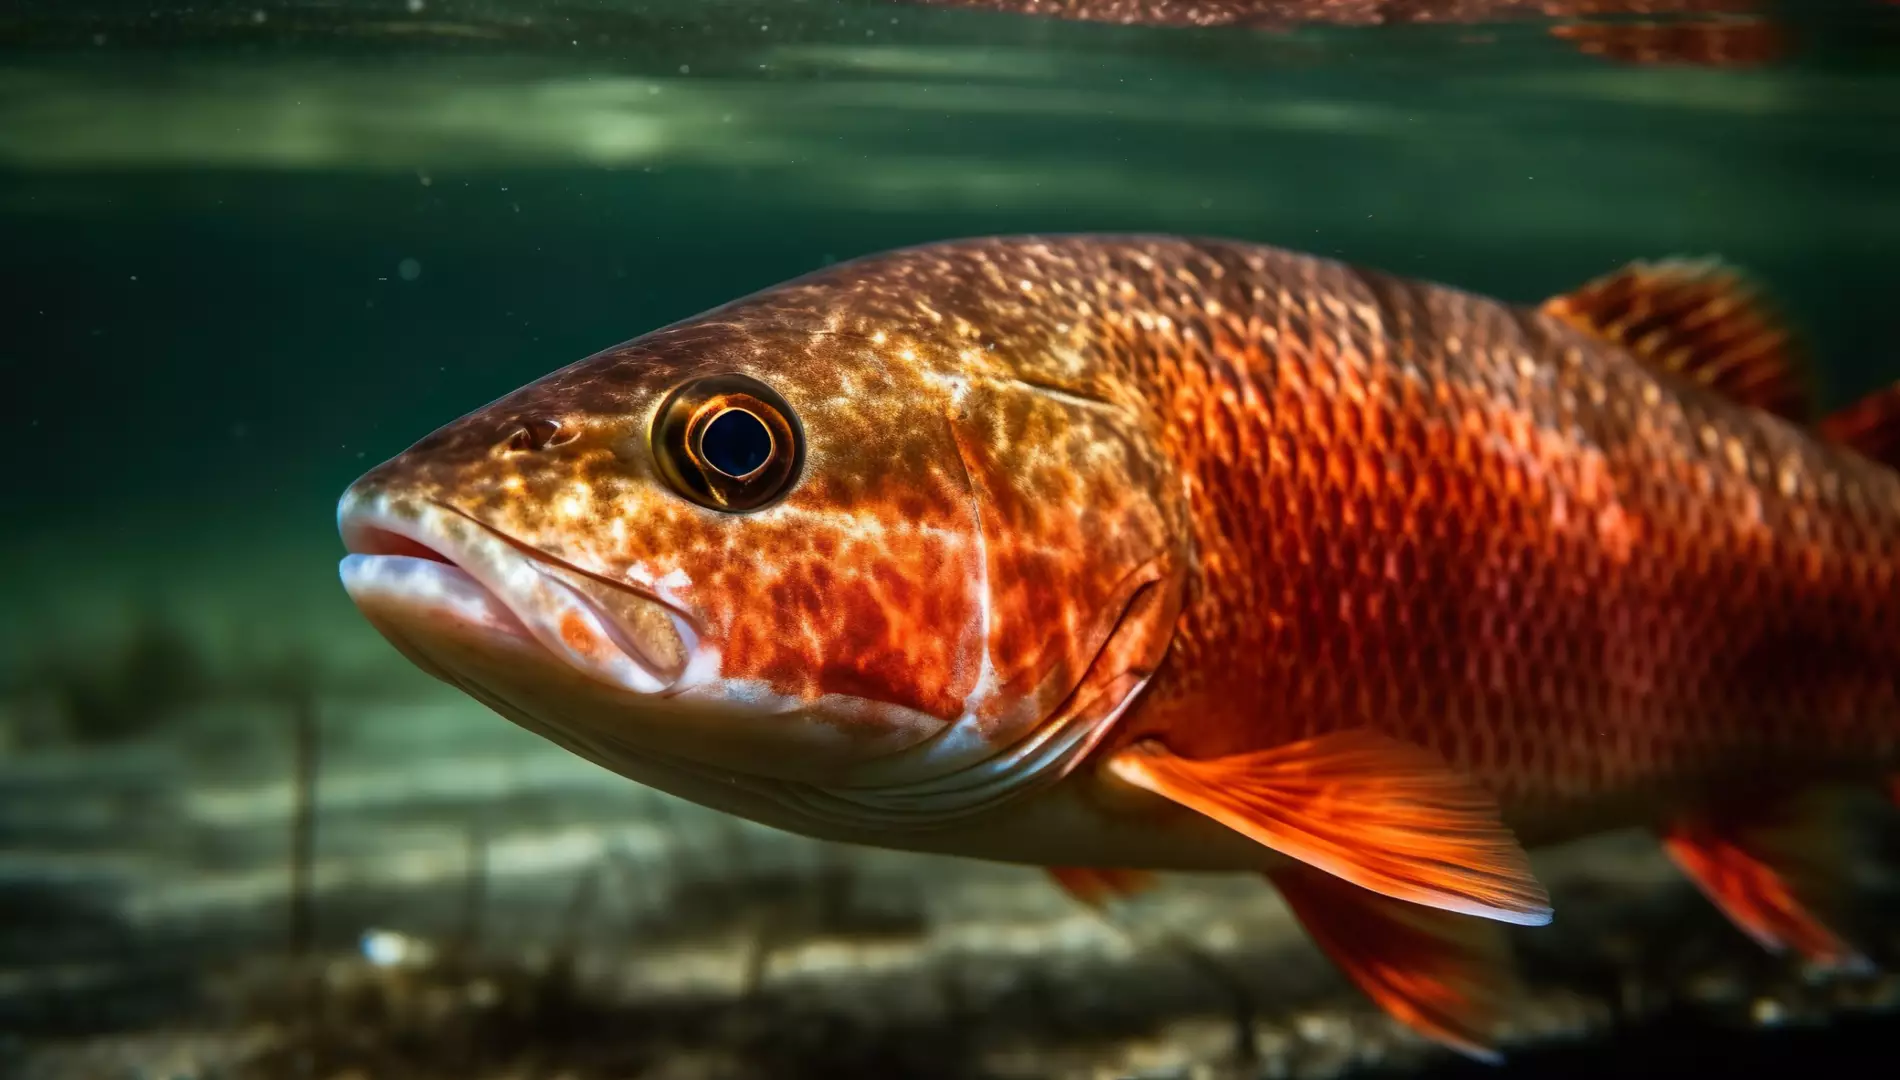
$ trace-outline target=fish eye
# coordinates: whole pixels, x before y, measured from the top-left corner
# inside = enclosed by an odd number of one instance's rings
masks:
[[[797,477],[803,458],[802,430],[793,411],[780,395],[758,380],[734,373],[692,379],[673,390],[658,409],[652,433],[652,450],[662,478],[682,496],[707,508],[729,512],[745,512],[763,508],[783,494]]]
[[[712,467],[727,476],[738,479],[751,474],[767,462],[773,447],[772,436],[765,423],[749,411],[735,407],[722,412],[707,423],[700,440],[701,457]]]

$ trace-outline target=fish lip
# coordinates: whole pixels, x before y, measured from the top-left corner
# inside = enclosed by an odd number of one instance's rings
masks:
[[[599,682],[646,697],[672,697],[690,688],[685,677],[699,653],[704,636],[699,618],[649,591],[585,570],[527,544],[463,509],[435,499],[407,499],[381,492],[366,493],[351,489],[338,504],[338,528],[347,553],[347,560],[433,558],[467,579],[520,624],[522,637]],[[631,670],[622,669],[622,677],[614,677],[563,653],[532,629],[537,620],[474,567],[504,551],[502,557],[527,566],[564,594],[563,598],[592,617]],[[562,580],[560,573],[577,575],[654,605],[669,618],[679,639],[685,660],[675,666],[657,662],[597,601]],[[452,530],[429,525],[430,515],[447,515],[479,531],[499,549],[484,553]],[[392,552],[378,540],[387,535],[418,546],[422,552]]]
[[[656,605],[691,630],[692,643],[704,638],[705,626],[698,616],[652,590],[635,583],[615,579],[579,566],[518,539],[471,513],[448,503],[431,500],[430,505],[466,520],[509,546],[532,562],[559,568]]]

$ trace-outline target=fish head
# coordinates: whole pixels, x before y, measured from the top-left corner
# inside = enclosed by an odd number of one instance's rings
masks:
[[[815,835],[891,827],[960,815],[1060,771],[1111,719],[1098,703],[1079,723],[1073,701],[1105,654],[1135,601],[1178,564],[1179,521],[1157,475],[1158,453],[1130,412],[1027,378],[1006,349],[989,348],[912,317],[840,323],[822,302],[808,318],[730,311],[653,332],[545,377],[439,429],[354,482],[339,503],[344,585],[365,616],[413,662],[518,723],[605,767],[695,801]],[[1126,680],[1089,693],[1133,696]]]

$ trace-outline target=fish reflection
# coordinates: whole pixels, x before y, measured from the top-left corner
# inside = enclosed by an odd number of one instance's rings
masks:
[[[1719,66],[1753,66],[1778,60],[1788,52],[1791,39],[1786,27],[1762,14],[1762,0],[898,0],[903,3],[1000,11],[1039,17],[1131,25],[1187,27],[1233,27],[1288,31],[1304,25],[1367,26],[1410,24],[1475,24],[1517,19],[1561,20],[1548,31],[1581,51],[1625,63]]]

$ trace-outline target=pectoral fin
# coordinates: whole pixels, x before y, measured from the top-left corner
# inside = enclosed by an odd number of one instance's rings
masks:
[[[1492,1046],[1492,1034],[1518,994],[1508,943],[1500,925],[1369,893],[1330,875],[1297,865],[1269,875],[1300,923],[1316,943],[1356,986],[1389,1014],[1425,1036],[1482,1061],[1495,1063],[1501,1058]]]
[[[1449,911],[1527,925],[1546,924],[1552,916],[1547,894],[1533,875],[1525,852],[1502,822],[1493,796],[1438,758],[1406,742],[1367,731],[1346,731],[1258,752],[1205,760],[1181,758],[1152,742],[1134,744],[1108,760],[1113,775],[1205,815],[1271,849],[1379,894]]]
[[[1814,791],[1675,821],[1662,830],[1663,849],[1735,925],[1775,953],[1792,949],[1814,964],[1850,969],[1866,967],[1866,959],[1830,925],[1847,896],[1850,856],[1846,842],[1848,833],[1835,792]]]
[[[1153,886],[1156,878],[1149,871],[1111,868],[1071,867],[1048,867],[1048,872],[1058,885],[1072,897],[1093,907],[1099,907],[1111,897],[1127,897],[1135,895]]]

